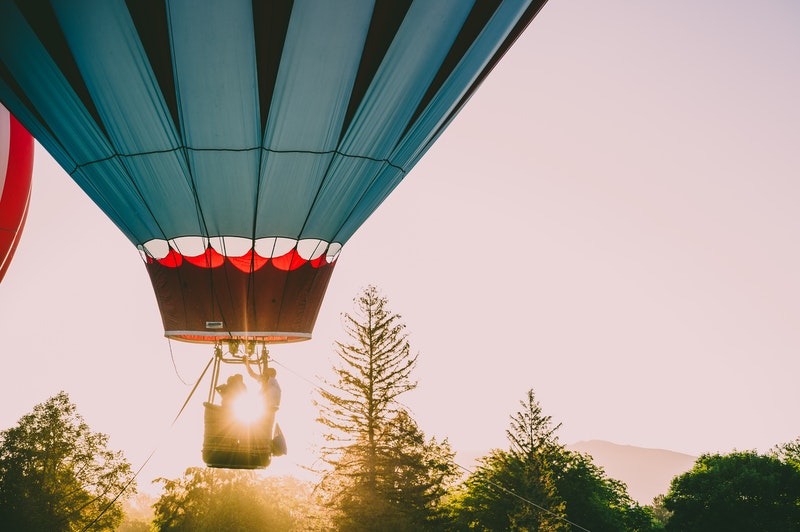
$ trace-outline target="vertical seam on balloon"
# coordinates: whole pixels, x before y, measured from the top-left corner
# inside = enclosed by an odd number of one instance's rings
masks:
[[[251,235],[250,269],[248,278],[247,287],[246,299],[248,306],[252,296],[252,306],[254,323],[258,324],[258,311],[254,285],[255,279],[255,248],[256,230],[260,201],[259,203],[262,181],[262,167],[264,150],[260,149],[258,157],[256,196],[254,206]],[[262,139],[265,134],[262,130]]]
[[[433,100],[435,96],[446,83],[477,39],[484,31],[488,22],[494,15],[502,2],[496,0],[492,2],[485,2],[481,4],[474,4],[437,71],[403,132],[403,137],[407,134],[411,127],[420,117]]]
[[[261,182],[261,170],[262,151],[258,146],[258,165],[256,169],[258,177],[251,235],[251,243],[250,270],[247,280],[247,286],[246,299],[242,308],[235,308],[235,301],[239,298],[235,298],[231,286],[228,266],[231,262],[226,260],[221,267],[223,273],[228,294],[228,299],[231,303],[234,315],[240,314],[241,322],[244,327],[250,328],[250,324],[256,325],[256,304],[255,297],[253,297],[253,313],[252,320],[249,316],[248,308],[251,295],[253,292],[255,252],[254,247],[256,230],[255,226],[258,210],[258,194]],[[256,70],[256,80],[258,71],[255,35],[255,15],[251,4],[251,17],[253,37],[254,63]],[[212,291],[215,297],[217,293],[213,282],[214,268],[209,267],[209,271],[212,281]],[[229,327],[220,303],[220,314],[225,324]],[[229,337],[233,337],[232,331],[228,330]],[[259,101],[258,112],[261,108]],[[223,242],[223,249],[225,249],[224,239]],[[257,89],[256,94],[260,96]]]
[[[250,269],[247,284],[245,309],[247,309],[252,297],[253,321],[257,325],[258,312],[254,286],[255,258],[255,243],[263,176],[262,170],[264,159],[264,145],[269,112],[269,107],[266,107],[266,116],[259,116],[257,122],[261,128],[259,136],[258,164],[256,169],[257,179],[251,231]],[[258,104],[257,111],[260,115],[265,113],[264,103],[262,99],[260,75],[264,75],[259,62],[259,37],[256,20],[257,13],[255,4],[251,4],[251,8],[253,28],[253,41],[256,76]]]
[[[334,160],[337,154],[342,155],[339,150],[341,146],[341,136],[337,144],[337,148],[333,151],[333,155],[330,159],[326,169],[311,203],[297,238],[298,242],[302,237],[309,219],[319,198],[320,192],[329,178],[330,170]],[[287,282],[285,281],[282,289],[280,309],[278,309],[280,314],[282,310],[287,287]],[[286,276],[288,281],[290,269]],[[295,244],[295,251],[298,245]]]
[[[413,0],[407,0],[403,3],[396,0],[385,0],[381,6],[375,5],[364,42],[358,69],[351,88],[351,97],[345,114],[340,133],[340,141],[351,124],[374,78],[375,74],[380,68],[390,47],[412,4]],[[380,52],[380,59],[376,56]]]
[[[390,18],[382,18],[378,16],[381,11],[377,9],[373,11],[359,64],[358,71],[351,87],[347,109],[336,147],[318,187],[302,226],[299,238],[303,233],[318,201],[321,191],[330,178],[330,170],[336,155],[350,157],[341,151],[342,143],[346,133],[350,128],[361,104],[385,58],[387,52],[412,3],[408,1],[405,5],[394,4],[395,11]],[[380,45],[381,57],[372,59],[368,54],[369,45],[374,43],[377,38]],[[351,209],[344,221],[336,230],[336,235],[340,232],[345,222],[352,216],[353,210]],[[393,165],[389,160],[364,157],[367,159],[379,161],[386,165]],[[382,30],[393,29],[393,34],[385,37]],[[366,77],[367,72],[369,68],[369,82]],[[336,239],[331,239],[330,244]]]
[[[500,44],[494,54],[490,57],[485,66],[478,74],[473,83],[469,86],[460,100],[443,124],[439,131],[446,126],[466,103],[507,52],[513,44],[520,36],[547,2],[547,0],[540,0],[530,3],[524,13],[518,20],[506,37]],[[433,138],[439,137],[437,133]]]
[[[402,180],[407,173],[404,169],[395,165],[386,159],[385,161],[382,161],[383,165],[376,171],[368,186],[366,186],[358,199],[354,204],[350,211],[336,230],[335,236],[335,240],[341,231],[347,224],[369,192],[379,179],[379,177],[387,167],[393,167],[399,169],[403,176]],[[392,149],[392,153],[396,150],[397,146],[402,143],[403,137],[401,137]]]

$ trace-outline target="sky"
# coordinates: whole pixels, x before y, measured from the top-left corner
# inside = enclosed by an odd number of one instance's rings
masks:
[[[271,347],[284,397],[277,419],[287,437],[290,454],[276,459],[264,474],[308,476],[321,440],[313,399],[335,360],[333,341],[345,338],[340,314],[354,311],[353,300],[366,285],[376,285],[405,323],[418,363],[414,374],[419,386],[401,398],[428,437],[447,438],[455,450],[474,453],[505,446],[509,419],[531,388],[564,444],[593,439],[694,454],[769,448],[800,437],[800,208],[800,4],[794,1],[678,0],[670,2],[550,0],[441,138],[342,250],[310,342]],[[150,282],[137,250],[37,144],[30,212],[17,253],[0,287],[0,329],[4,336],[0,429],[11,427],[36,405],[64,389],[92,429],[110,435],[109,447],[122,450],[139,474],[139,489],[152,490],[151,479],[179,477],[187,466],[201,466],[202,406],[209,389],[205,379],[175,424],[174,419],[213,352],[211,346],[166,341]]]

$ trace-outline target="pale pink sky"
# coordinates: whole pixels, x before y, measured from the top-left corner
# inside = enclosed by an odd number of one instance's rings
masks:
[[[449,439],[456,450],[483,450],[504,445],[508,418],[531,387],[546,413],[564,425],[559,433],[564,443],[593,439],[692,453],[768,448],[800,436],[800,112],[800,4],[793,1],[550,1],[433,149],[342,251],[311,342],[273,347],[285,398],[278,418],[289,440],[290,455],[276,459],[268,474],[296,473],[295,464],[312,464],[311,446],[319,443],[312,400],[317,376],[327,375],[333,358],[332,341],[343,336],[338,314],[352,310],[352,299],[368,282],[379,286],[408,326],[413,347],[420,352],[417,390],[403,398],[426,434]],[[137,469],[154,448],[158,451],[139,479],[144,488],[156,475],[177,476],[188,466],[200,464],[203,386],[173,430],[166,430],[190,389],[176,377],[148,278],[137,251],[37,145],[31,212],[18,252],[0,288],[0,328],[5,336],[0,428],[8,428],[36,404],[65,389],[93,429],[108,433]],[[193,382],[212,353],[209,346],[171,343],[182,378]]]

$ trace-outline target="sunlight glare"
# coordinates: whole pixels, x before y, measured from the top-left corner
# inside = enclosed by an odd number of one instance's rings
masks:
[[[233,403],[232,407],[234,415],[238,420],[247,423],[251,423],[257,421],[264,413],[264,400],[260,393],[247,391],[239,396]]]

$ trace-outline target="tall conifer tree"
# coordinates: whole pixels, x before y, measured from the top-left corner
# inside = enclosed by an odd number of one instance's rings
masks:
[[[320,484],[336,514],[336,525],[339,530],[419,530],[439,526],[438,500],[445,494],[445,486],[456,475],[448,442],[426,441],[422,432],[398,399],[400,395],[417,387],[411,376],[418,357],[412,353],[405,326],[400,316],[388,310],[388,300],[373,286],[368,286],[354,299],[355,313],[342,315],[347,340],[336,342],[336,353],[340,364],[334,366],[335,380],[319,391],[320,422],[327,428],[326,446],[322,448],[322,458],[330,467]]]

